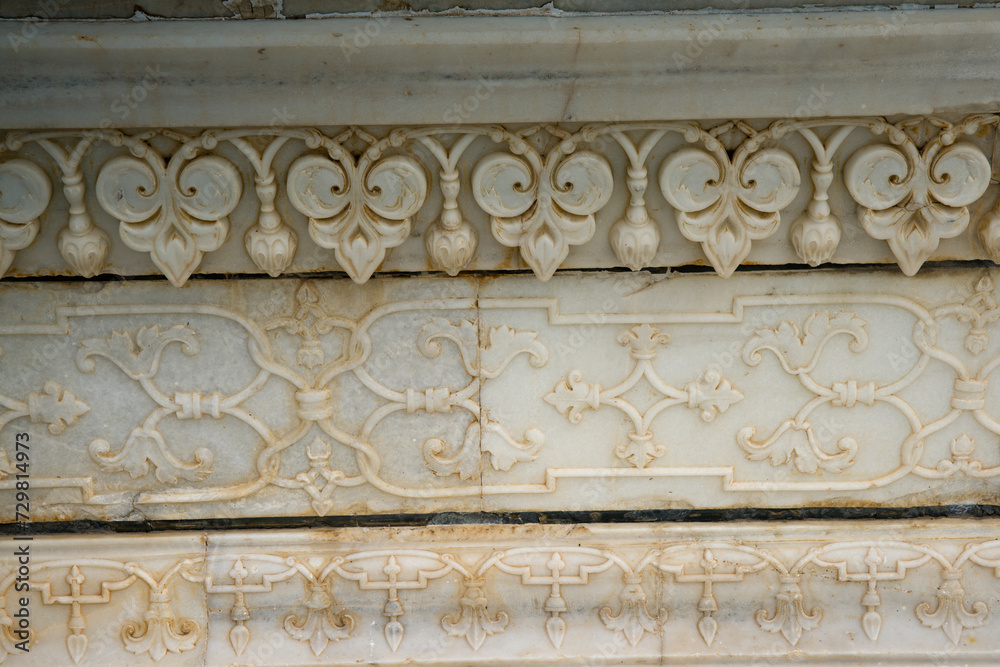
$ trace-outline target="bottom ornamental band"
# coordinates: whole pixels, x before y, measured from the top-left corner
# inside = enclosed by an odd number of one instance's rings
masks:
[[[5,537],[0,567],[0,662],[15,665],[279,665],[356,664],[483,665],[777,664],[792,659],[811,665],[996,665],[1000,660],[1000,522],[989,518],[909,521],[540,525],[453,525],[416,528],[355,528],[284,531],[177,532],[153,535]]]

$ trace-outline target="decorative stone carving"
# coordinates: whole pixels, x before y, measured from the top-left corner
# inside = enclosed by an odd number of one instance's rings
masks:
[[[34,163],[21,159],[12,159],[0,163],[0,277],[7,271],[17,251],[29,246],[36,236],[39,224],[37,219],[45,210],[49,203],[51,195],[51,184],[46,174]]]
[[[218,249],[226,240],[229,230],[228,214],[235,208],[242,191],[242,182],[238,172],[228,161],[216,156],[202,156],[185,163],[185,154],[167,163],[155,152],[142,150],[139,157],[118,157],[107,162],[100,171],[96,186],[96,197],[102,208],[121,222],[120,232],[123,242],[132,249],[149,252],[154,262],[174,285],[182,286],[200,262],[203,253]]]
[[[531,149],[527,142],[520,140],[513,143],[514,152],[525,154],[524,159],[510,153],[497,153],[486,156],[476,166],[472,176],[472,188],[478,204],[489,214],[494,236],[505,246],[519,247],[523,258],[541,280],[548,280],[568,254],[570,245],[579,245],[589,240],[595,232],[594,214],[610,200],[614,177],[605,158],[590,152],[582,152],[567,156],[568,149],[563,146],[543,157]]]
[[[626,510],[696,504],[705,507],[787,507],[830,503],[897,506],[918,492],[926,505],[988,500],[1000,471],[998,408],[990,386],[998,354],[996,279],[991,271],[952,269],[919,284],[887,271],[831,274],[750,273],[722,281],[712,275],[664,276],[633,274],[558,276],[544,284],[529,276],[375,279],[365,288],[346,280],[190,281],[182,293],[145,283],[108,285],[98,292],[63,283],[7,284],[0,293],[0,308],[18,312],[18,320],[0,323],[0,388],[7,410],[0,414],[0,464],[15,460],[4,434],[21,429],[64,454],[33,461],[38,517],[158,518],[403,512],[544,509]],[[0,481],[0,500],[16,492],[10,474]]]
[[[954,237],[964,231],[969,222],[968,206],[980,198],[989,184],[991,173],[990,164],[980,148],[970,143],[956,140],[963,135],[974,132],[984,125],[997,123],[995,116],[973,116],[957,126],[941,122],[942,131],[920,150],[902,126],[876,126],[876,131],[885,132],[893,146],[873,144],[856,151],[845,166],[845,184],[860,206],[858,217],[865,230],[875,238],[887,240],[904,273],[913,276],[937,248],[941,239]]]
[[[598,123],[581,127],[484,125],[352,127],[321,132],[312,128],[209,129],[194,137],[168,128],[128,133],[119,131],[11,132],[0,141],[8,181],[33,194],[18,204],[9,185],[4,200],[4,257],[16,275],[43,275],[67,270],[32,245],[39,216],[67,224],[54,240],[72,275],[90,276],[108,270],[125,275],[148,274],[152,268],[129,254],[105,267],[115,228],[127,248],[147,252],[158,270],[179,286],[195,273],[291,273],[343,271],[360,283],[378,271],[499,270],[525,265],[544,281],[558,268],[665,267],[708,262],[723,277],[748,263],[867,263],[887,261],[879,240],[886,240],[902,270],[911,276],[925,260],[994,257],[993,215],[978,204],[991,198],[988,160],[998,116],[978,113],[958,120],[919,116],[891,123],[881,118],[787,119],[773,121]],[[51,202],[46,159],[62,174],[64,198]],[[799,194],[805,163],[813,188],[809,198]],[[244,248],[227,252],[230,226]],[[244,183],[252,183],[256,202],[243,201]],[[96,171],[96,191],[87,193],[88,170]],[[649,171],[656,173],[660,192],[649,192]],[[592,240],[597,228],[604,226],[607,243]],[[785,233],[776,235],[784,220],[790,220]],[[520,260],[503,250],[516,247]]]
[[[889,651],[899,660],[917,662],[946,651],[952,663],[992,665],[1000,556],[995,520],[888,522],[800,522],[784,525],[779,536],[769,523],[535,526],[440,526],[432,528],[375,528],[310,531],[187,533],[149,536],[35,537],[28,592],[33,631],[28,654],[4,640],[0,661],[29,665],[110,663],[223,665],[273,663],[275,654],[286,664],[424,663],[446,659],[476,666],[529,658],[541,664],[560,664],[598,657],[609,662],[653,662],[688,659],[692,655],[731,660],[821,659],[830,665],[878,664]],[[0,558],[1,619],[8,630],[17,560],[8,553]]]
[[[660,186],[665,198],[677,211],[678,225],[685,238],[700,243],[711,264],[722,277],[729,277],[750,252],[751,241],[766,238],[776,231],[780,222],[780,211],[791,203],[797,193],[800,182],[798,167],[791,155],[780,149],[758,149],[761,143],[770,137],[770,133],[755,133],[743,124],[739,128],[750,136],[737,148],[731,160],[723,144],[712,134],[701,132],[698,140],[704,143],[707,151],[699,148],[686,148],[676,151],[663,162],[659,174]]]
[[[289,169],[288,188],[291,203],[302,213],[308,216],[311,237],[321,247],[334,249],[338,262],[356,282],[362,283],[369,278],[384,258],[387,250],[401,244],[410,233],[411,217],[420,209],[427,195],[427,178],[421,165],[407,156],[380,157],[384,146],[400,143],[402,137],[391,135],[387,141],[376,142],[373,136],[363,134],[373,145],[357,162],[338,144],[327,147],[332,159],[314,155],[300,157]],[[347,140],[349,134],[338,139]]]

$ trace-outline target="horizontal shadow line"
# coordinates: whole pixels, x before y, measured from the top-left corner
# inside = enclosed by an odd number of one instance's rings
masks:
[[[181,531],[275,530],[358,527],[413,527],[459,525],[500,525],[629,524],[661,522],[682,524],[700,522],[707,523],[759,521],[787,522],[814,520],[844,521],[851,520],[905,520],[948,517],[979,518],[1000,516],[1000,506],[971,504],[896,508],[850,507],[813,507],[789,509],[748,508],[726,509],[685,509],[588,512],[580,511],[486,513],[458,513],[384,514],[364,516],[347,515],[298,517],[225,518],[177,520],[111,521],[78,520],[62,522],[42,522],[22,524],[0,524],[0,535],[38,536],[75,534],[86,535],[105,533],[120,534]]]

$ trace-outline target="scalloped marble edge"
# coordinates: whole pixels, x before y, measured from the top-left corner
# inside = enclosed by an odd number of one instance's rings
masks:
[[[0,582],[5,608],[0,609],[0,661],[14,665],[97,664],[225,665],[408,664],[435,665],[558,664],[771,664],[793,659],[809,665],[922,664],[995,665],[1000,596],[1000,521],[985,520],[839,521],[835,522],[520,526],[453,525],[422,528],[348,528],[332,530],[174,534],[88,537],[60,536],[5,543],[12,548],[0,559]],[[31,651],[17,656],[19,612],[27,608]],[[14,546],[29,552],[20,580]]]
[[[90,130],[9,132],[0,143],[0,276],[161,274],[179,288],[195,273],[290,273],[342,271],[361,284],[378,271],[475,271],[529,268],[544,282],[560,268],[661,267],[708,263],[724,278],[745,264],[897,263],[905,275],[914,275],[926,261],[1000,258],[1000,216],[991,160],[997,139],[996,113],[949,117],[782,118],[770,121],[597,123],[581,126],[426,125],[389,127],[204,129],[198,134],[165,127],[133,132]],[[823,94],[815,100],[817,113],[829,99]]]

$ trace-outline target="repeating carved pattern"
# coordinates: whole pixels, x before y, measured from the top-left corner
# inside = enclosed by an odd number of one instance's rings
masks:
[[[985,499],[993,486],[966,488],[976,480],[996,481],[1000,468],[995,440],[1000,430],[990,376],[1000,364],[999,307],[991,274],[960,270],[937,302],[906,296],[907,281],[880,277],[884,290],[821,292],[803,278],[748,277],[733,283],[731,303],[719,310],[698,305],[664,311],[661,304],[675,297],[670,283],[624,276],[623,290],[648,293],[648,305],[631,312],[610,299],[607,311],[565,311],[561,296],[618,288],[604,280],[563,279],[549,298],[521,296],[525,278],[511,278],[499,293],[479,293],[491,279],[455,283],[454,296],[442,295],[435,279],[377,282],[373,290],[416,289],[408,298],[381,296],[349,308],[341,299],[348,282],[293,281],[192,285],[186,303],[137,303],[133,292],[94,298],[51,289],[54,315],[47,305],[23,323],[3,324],[4,356],[0,357],[0,434],[18,420],[68,447],[73,461],[48,460],[32,479],[52,496],[36,502],[62,519],[84,512],[118,518],[132,507],[183,515],[207,503],[247,501],[237,513],[377,512],[377,508],[453,510],[491,496],[503,508],[528,495],[553,508],[568,506],[583,484],[619,483],[640,492],[639,474],[651,485],[635,503],[664,504],[657,491],[693,477],[719,487],[698,501],[718,506],[744,503],[748,493],[767,492],[753,501],[774,506],[830,499],[892,503],[893,495],[932,490],[945,502],[969,492]],[[0,447],[0,493],[13,494],[13,447]],[[240,305],[239,285],[256,295],[273,288],[266,302]],[[38,340],[62,352],[40,361],[29,354]],[[587,491],[587,509],[607,508],[608,494]],[[702,275],[684,290],[716,279]],[[374,505],[356,506],[359,492]],[[576,340],[583,323],[593,332]]]
[[[678,404],[701,410],[702,419],[708,422],[743,398],[743,394],[733,388],[714,371],[707,371],[701,380],[687,384],[683,390],[668,385],[656,373],[651,364],[658,354],[657,346],[668,344],[669,338],[647,323],[633,327],[619,336],[619,343],[630,347],[630,355],[635,362],[632,372],[614,387],[602,390],[599,384],[582,383],[582,372],[574,370],[569,373],[567,381],[562,383],[544,399],[565,414],[571,423],[580,423],[584,409],[599,409],[603,405],[612,405],[627,414],[633,423],[634,430],[628,433],[628,444],[619,444],[615,451],[617,457],[630,461],[636,468],[644,468],[652,459],[666,455],[666,446],[652,442],[651,422],[660,412]],[[663,397],[643,413],[621,396],[644,378]]]
[[[885,626],[905,635],[912,646],[895,646],[901,656],[939,644],[938,635],[960,654],[975,655],[975,631],[996,621],[986,600],[996,598],[1000,542],[988,536],[994,525],[938,528],[920,522],[907,525],[908,539],[894,536],[902,526],[881,526],[865,537],[839,538],[851,528],[815,525],[805,528],[789,526],[783,539],[768,535],[765,526],[750,524],[738,540],[696,523],[684,529],[688,535],[653,524],[641,540],[626,528],[580,529],[576,538],[538,527],[517,538],[481,528],[485,541],[458,537],[467,527],[435,532],[369,530],[370,549],[352,546],[355,535],[282,533],[278,544],[252,548],[224,535],[205,554],[151,555],[153,565],[122,561],[112,554],[140,538],[112,538],[113,544],[87,546],[85,556],[75,557],[56,542],[36,542],[35,548],[48,556],[33,564],[28,585],[38,620],[30,653],[14,662],[108,660],[121,650],[135,655],[136,665],[213,646],[211,665],[247,658],[276,632],[288,642],[284,652],[307,663],[349,663],[375,652],[388,663],[423,658],[431,636],[411,637],[405,626],[410,615],[426,634],[440,633],[439,650],[472,663],[501,654],[509,639],[490,639],[506,633],[543,633],[551,645],[532,649],[538,659],[565,659],[587,649],[591,641],[614,645],[619,656],[660,652],[659,634],[698,631],[704,652],[737,655],[760,649],[753,636],[772,632],[783,637],[786,651],[808,656],[842,637],[844,623],[863,632],[870,651],[899,640],[885,637]],[[111,645],[91,648],[95,631],[86,620],[122,608]],[[0,618],[10,634],[8,612],[16,574],[9,556],[0,561]],[[858,609],[827,597],[857,594]],[[4,639],[0,662],[18,652]],[[382,626],[377,643],[361,627]],[[971,593],[963,582],[975,580],[980,587]],[[857,659],[863,660],[861,640],[855,640]]]
[[[669,264],[661,244],[663,225],[675,224],[682,237],[700,244],[704,257],[720,276],[729,276],[751,255],[752,243],[774,236],[791,210],[788,234],[797,256],[782,255],[781,262],[855,261],[837,255],[844,229],[856,245],[858,228],[876,240],[885,240],[904,272],[911,275],[936,254],[940,241],[963,234],[977,210],[966,252],[1000,258],[1000,217],[984,208],[991,172],[984,148],[996,130],[997,115],[977,114],[956,121],[924,116],[892,123],[880,118],[776,121],[768,125],[734,120],[710,127],[692,122],[590,124],[576,129],[547,125],[514,129],[500,126],[399,127],[381,131],[352,127],[326,133],[313,128],[211,129],[194,136],[173,130],[7,133],[0,145],[0,276],[15,262],[15,253],[30,246],[49,215],[52,185],[41,159],[50,159],[61,175],[68,219],[56,243],[73,276],[122,270],[106,262],[111,238],[91,215],[102,212],[118,222],[119,235],[127,248],[148,253],[156,267],[177,286],[198,270],[205,254],[220,249],[236,227],[253,267],[275,277],[292,268],[301,249],[294,215],[303,215],[310,239],[321,249],[332,250],[337,265],[359,284],[369,279],[393,250],[413,235],[424,234],[425,259],[402,259],[404,270],[440,269],[453,276],[465,268],[495,268],[495,260],[476,260],[487,226],[498,244],[517,249],[525,265],[544,281],[565,262],[571,247],[590,242],[603,220],[615,263],[634,269]],[[649,205],[649,169],[655,169],[664,205]],[[813,189],[806,205],[799,196],[805,162]],[[84,165],[96,161],[94,191],[87,193]],[[245,222],[253,203],[240,207],[251,188],[256,196],[256,222]],[[616,189],[628,193],[623,204],[611,204]],[[425,221],[419,230],[414,223],[423,212]]]

